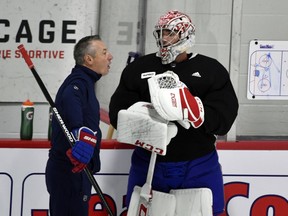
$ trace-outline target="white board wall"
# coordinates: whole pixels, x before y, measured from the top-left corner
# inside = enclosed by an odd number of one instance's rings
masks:
[[[97,28],[98,0],[86,2],[65,0],[61,1],[54,0],[46,1],[22,1],[13,0],[9,1],[0,1],[1,12],[0,21],[0,62],[1,66],[0,71],[1,76],[0,83],[1,88],[0,101],[7,102],[21,102],[29,98],[32,102],[44,102],[46,101],[31,72],[27,66],[17,48],[20,44],[24,44],[39,74],[54,99],[57,90],[64,79],[70,72],[74,65],[73,54],[73,48],[76,41],[88,34],[96,33]]]
[[[174,8],[184,11],[191,16],[196,25],[196,40],[195,51],[216,58],[230,71],[240,104],[239,113],[234,129],[236,139],[243,139],[251,137],[272,137],[276,139],[285,139],[287,135],[288,117],[287,113],[288,105],[286,100],[277,100],[273,101],[265,100],[247,100],[247,87],[249,42],[254,39],[264,40],[287,41],[288,30],[287,15],[288,5],[287,1],[281,0],[274,2],[266,0],[257,0],[253,1],[245,0],[226,0],[216,1],[208,0],[198,1],[194,0],[188,1],[183,0],[175,1],[164,0],[160,3],[156,0],[147,1],[146,53],[157,51],[155,43],[152,35],[153,27],[159,15],[168,10]],[[76,13],[70,14],[69,19],[76,19],[74,14],[81,13],[77,18],[80,26],[85,22],[85,27],[81,34],[87,34],[94,33],[98,30],[114,56],[110,73],[101,79],[96,88],[96,92],[102,107],[107,110],[110,98],[118,84],[121,72],[125,65],[129,51],[136,51],[138,11],[138,1],[128,0],[116,2],[111,0],[99,1],[94,0],[87,5],[85,13],[82,12],[83,4]],[[20,120],[17,113],[11,115],[10,112],[19,112],[18,105],[32,95],[36,96],[34,101],[42,101],[39,106],[43,106],[44,99],[40,90],[31,75],[29,70],[21,59],[17,59],[13,65],[11,59],[4,60],[0,58],[0,91],[0,106],[1,112],[0,124],[5,125],[8,121],[11,126],[1,128],[1,137],[19,137],[15,132],[19,128]],[[46,81],[49,77],[52,69],[59,68],[59,64],[55,65],[43,59],[39,60],[35,59],[35,65],[52,95],[55,94],[61,81],[69,72],[73,63],[70,57],[65,63],[67,70],[61,70],[62,77],[53,82]],[[19,17],[16,23],[23,19],[24,6],[15,0],[0,2],[1,15],[0,19],[13,19],[9,7],[13,6],[13,10],[18,11]],[[63,12],[67,8],[66,1],[58,3],[54,0],[42,4],[61,6]],[[9,76],[14,75],[11,79],[6,76],[8,72],[3,70],[8,61],[10,65],[20,70],[9,72]],[[43,12],[39,19],[53,19],[49,14],[49,8],[40,8]],[[6,28],[8,34],[15,34],[17,27],[9,28],[0,23],[0,29]],[[1,49],[15,49],[16,43],[9,45],[1,43]],[[39,9],[38,2],[30,1],[38,7],[28,9],[36,13]],[[46,108],[38,109],[39,115],[46,116]],[[37,118],[35,124],[40,125],[46,125],[41,118]],[[60,48],[71,50],[70,44],[65,44]],[[72,1],[69,5],[78,8],[78,2]],[[46,127],[39,128],[41,134],[46,134]],[[31,22],[31,30],[36,26],[39,21]],[[34,47],[39,48],[40,44],[36,38]],[[89,25],[92,21],[97,25],[100,20],[100,26]],[[0,31],[0,38],[4,37],[2,31]],[[24,15],[31,19],[32,14]],[[55,51],[61,47],[53,47]],[[8,94],[3,90],[9,89]],[[51,10],[58,7],[51,6]],[[234,24],[231,29],[232,19]],[[101,4],[101,10],[97,6]],[[68,36],[76,36],[72,34]]]

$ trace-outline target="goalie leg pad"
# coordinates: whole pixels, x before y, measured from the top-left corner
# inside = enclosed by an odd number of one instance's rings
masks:
[[[131,198],[129,205],[127,216],[136,216],[137,214],[140,202],[140,194],[141,188],[139,186],[135,186]]]
[[[176,205],[176,199],[174,195],[173,194],[165,193],[157,191],[152,190],[152,198],[150,203],[145,203],[145,198],[143,203],[141,200],[140,195],[141,191],[141,187],[137,186],[135,186],[132,195],[128,211],[127,216],[145,215],[154,216],[173,216],[175,215]]]
[[[208,188],[198,188],[194,189],[187,189],[171,190],[170,193],[174,195],[176,199],[176,211],[175,216],[213,216],[213,212],[212,208],[213,202],[212,191]]]
[[[151,211],[151,215],[154,216],[173,216],[175,215],[176,207],[176,199],[174,195],[153,190],[152,192],[152,196]]]

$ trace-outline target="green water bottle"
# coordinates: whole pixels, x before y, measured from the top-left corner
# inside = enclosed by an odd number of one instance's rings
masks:
[[[52,107],[50,107],[49,109],[49,113],[48,128],[48,140],[50,141],[51,140],[52,132],[52,124],[51,126],[52,122],[53,112],[52,111]]]
[[[31,140],[33,135],[33,126],[34,108],[34,103],[32,102],[29,99],[22,103],[21,110],[21,122],[20,135],[20,139],[23,140]]]

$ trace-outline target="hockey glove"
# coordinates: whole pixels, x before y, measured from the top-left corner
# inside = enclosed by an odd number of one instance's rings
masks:
[[[200,98],[193,96],[188,89],[185,84],[181,82],[176,74],[170,71],[151,77],[148,81],[149,89],[151,97],[151,101],[153,105],[159,114],[165,119],[171,121],[178,121],[181,125],[187,129],[189,128],[189,123],[195,128],[200,127],[204,121],[204,107]]]
[[[88,164],[92,157],[94,152],[94,146],[95,148],[97,142],[96,133],[95,133],[90,129],[86,127],[82,127],[79,129],[73,130],[72,132],[75,138],[76,139],[75,144],[72,148],[71,152],[71,156],[75,159],[84,164]],[[69,157],[72,163],[74,163],[73,162],[70,157]]]
[[[84,170],[87,165],[83,163],[80,162],[72,156],[72,148],[71,148],[67,150],[66,154],[70,160],[71,162],[74,166],[72,170],[73,173],[77,173],[82,171],[83,170]]]

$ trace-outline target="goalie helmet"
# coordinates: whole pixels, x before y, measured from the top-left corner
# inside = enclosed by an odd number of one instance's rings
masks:
[[[155,27],[153,34],[156,40],[157,46],[159,47],[159,51],[157,52],[157,56],[162,58],[162,64],[168,64],[174,61],[179,54],[186,52],[187,54],[192,53],[192,48],[195,43],[195,27],[191,20],[189,16],[176,10],[172,10],[161,16],[158,21]],[[172,39],[167,42],[163,37],[163,33],[166,29],[170,33],[168,37]],[[173,42],[176,38],[178,42]]]

